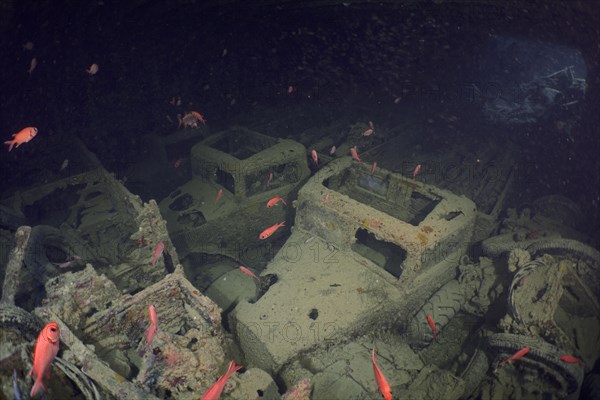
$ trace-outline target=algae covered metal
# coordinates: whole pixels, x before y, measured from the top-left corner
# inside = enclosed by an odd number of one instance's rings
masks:
[[[369,332],[383,321],[394,321],[401,325],[443,284],[454,277],[457,262],[465,253],[472,234],[476,216],[476,205],[470,200],[382,169],[372,174],[368,166],[345,157],[333,161],[323,168],[301,188],[296,203],[297,215],[292,235],[262,273],[277,275],[277,280],[255,304],[239,303],[231,318],[242,347],[249,360],[265,370],[276,371],[302,352],[354,335]]]
[[[251,262],[263,259],[263,254],[253,250],[263,245],[258,236],[264,228],[287,219],[288,213],[283,207],[275,207],[266,213],[266,202],[274,196],[286,197],[291,194],[310,174],[306,160],[306,150],[303,145],[292,140],[276,139],[239,126],[213,135],[191,148],[191,159],[193,175],[191,180],[173,192],[160,203],[161,214],[165,218],[170,235],[182,258],[192,253],[225,255],[237,260]]]

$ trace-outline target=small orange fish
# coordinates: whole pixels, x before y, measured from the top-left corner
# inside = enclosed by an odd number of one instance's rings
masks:
[[[178,158],[174,163],[174,165],[173,163],[174,168],[179,168],[181,165],[183,161],[183,158]]]
[[[160,241],[156,246],[153,253],[153,257],[152,261],[151,266],[154,267],[159,258],[162,254],[164,250],[164,242],[162,241]]]
[[[372,363],[376,381],[380,392],[383,396],[385,400],[392,400],[392,395],[390,386],[382,372],[380,370],[376,362],[376,357],[375,350],[373,347],[372,352]]]
[[[223,194],[223,189],[219,189],[219,190],[216,196],[215,201],[215,206],[218,203],[221,198]]]
[[[220,396],[227,381],[231,375],[243,367],[240,365],[235,366],[235,361],[231,361],[227,372],[217,380],[217,382],[207,390],[201,398],[201,400],[218,400]]]
[[[433,319],[430,315],[426,315],[426,317],[428,324],[432,331],[433,337],[433,341],[437,340],[436,339],[437,331],[436,325]]]
[[[191,111],[190,113],[199,121],[203,123],[205,126],[206,122],[203,116],[199,113],[195,111]]]
[[[50,322],[42,329],[37,338],[34,349],[34,357],[32,369],[29,374],[34,377],[35,381],[29,396],[33,397],[42,390],[47,391],[42,380],[44,378],[49,378],[50,376],[51,365],[59,350],[60,332],[59,325],[55,322]]]
[[[359,162],[361,162],[361,160],[357,152],[357,150],[356,146],[355,146],[350,149],[350,152],[353,159]]]
[[[26,143],[33,139],[38,133],[38,129],[34,127],[26,127],[17,133],[12,135],[13,139],[9,141],[5,141],[4,144],[9,146],[9,152],[12,150],[13,146],[19,147],[21,143]]]
[[[277,205],[280,200],[284,205],[288,205],[287,204],[284,199],[278,196],[276,196],[269,200],[266,206],[268,208],[270,208]]]
[[[312,159],[316,166],[318,166],[318,156],[316,150],[313,149],[311,152]]]
[[[371,167],[371,175],[373,175],[377,168],[377,162],[374,162]]]
[[[157,326],[158,324],[158,322],[156,310],[154,305],[150,304],[148,309],[149,311],[149,318],[152,324],[153,324]]]
[[[252,277],[257,280],[259,280],[259,278],[251,271],[247,268],[243,266],[239,266],[240,271]]]
[[[420,165],[422,164],[417,164],[412,174],[412,178],[415,179],[416,175],[420,172],[422,166]]]
[[[373,134],[374,132],[374,130],[370,128],[368,129],[366,129],[361,135],[365,137],[367,137]]]
[[[93,62],[86,70],[86,71],[91,77],[91,75],[95,75],[98,72],[99,68],[98,64],[94,63]]]
[[[263,231],[258,237],[262,240],[266,239],[269,237],[281,227],[284,226],[285,221],[283,221],[283,222],[275,224],[268,228]]]
[[[179,122],[178,128],[179,127],[184,126],[185,129],[190,128],[198,128],[198,124],[196,123],[200,122],[205,123],[204,119],[203,118],[199,113],[195,112],[189,112],[191,113],[187,113],[182,116],[179,114],[177,115]]]
[[[150,304],[148,308],[149,313],[150,325],[147,330],[146,335],[146,348],[149,349],[154,336],[155,336],[157,330],[158,324],[158,322],[156,310],[154,305]]]
[[[330,193],[328,193],[324,196],[323,201],[323,203],[327,204],[330,198]]]
[[[290,85],[289,84],[287,91],[288,94],[290,94],[294,91],[294,87]]]
[[[507,363],[511,363],[516,360],[519,359],[525,355],[530,351],[530,347],[524,347],[518,351],[514,354],[499,364],[500,367]]]
[[[31,76],[32,73],[35,69],[37,65],[37,60],[34,56],[34,59],[33,57],[30,63],[30,66],[28,70],[28,74]]]
[[[577,364],[583,366],[585,365],[583,361],[581,359],[568,355],[561,355],[560,358],[561,361],[572,364]]]

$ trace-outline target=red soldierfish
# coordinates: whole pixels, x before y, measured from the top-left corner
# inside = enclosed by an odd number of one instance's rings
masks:
[[[436,339],[437,331],[436,325],[433,319],[430,315],[426,315],[426,318],[429,326],[432,331],[433,337],[433,341],[437,340]]]
[[[49,322],[42,330],[39,334],[34,349],[34,355],[33,366],[30,372],[30,376],[34,376],[35,382],[29,395],[33,397],[42,390],[47,391],[42,380],[44,377],[49,378],[51,368],[51,364],[57,354],[59,349],[60,331],[58,324],[55,322]]]
[[[507,363],[511,363],[516,360],[519,359],[525,355],[530,351],[530,347],[524,347],[518,351],[514,354],[499,364],[500,367]]]
[[[5,141],[4,144],[9,146],[9,152],[12,150],[13,146],[19,147],[21,143],[26,143],[33,139],[38,133],[38,129],[34,127],[26,127],[17,133],[12,135],[13,139],[9,141]]]
[[[152,261],[151,266],[154,267],[159,258],[162,254],[164,250],[164,242],[162,241],[160,241],[156,246],[153,253],[153,257]]]
[[[146,346],[147,350],[149,350],[151,343],[156,332],[157,331],[158,323],[156,311],[154,305],[150,304],[148,309],[149,313],[150,325],[146,333]]]
[[[577,364],[583,366],[585,365],[583,361],[582,360],[572,356],[568,355],[561,355],[560,358],[561,361],[572,364]]]
[[[355,146],[350,149],[350,152],[353,159],[359,162],[361,162],[361,160],[357,152],[357,150],[356,146]]]
[[[280,201],[285,205],[287,205],[283,198],[276,196],[278,197],[273,197],[273,198],[269,200],[266,206],[268,208],[270,208],[277,205]]]
[[[376,381],[379,389],[385,400],[392,400],[392,395],[390,386],[387,381],[385,377],[378,367],[376,361],[376,357],[375,350],[373,347],[372,352],[372,363]]]
[[[200,113],[195,111],[191,111],[190,114],[196,118],[197,120],[205,125],[206,124],[206,120],[204,118]]]
[[[227,372],[217,380],[217,382],[206,391],[200,400],[218,400],[220,396],[227,381],[231,375],[243,367],[240,365],[236,366],[235,361],[231,361]]]
[[[313,149],[311,152],[312,159],[314,162],[317,167],[318,165],[318,156],[316,150]]]
[[[219,189],[219,190],[216,196],[215,201],[215,206],[218,203],[221,198],[223,194],[223,189]]]
[[[239,268],[241,272],[242,272],[252,277],[257,280],[259,280],[259,278],[251,271],[247,268],[243,266],[240,266]]]
[[[284,226],[285,221],[283,221],[283,222],[275,224],[268,228],[263,231],[258,237],[262,240],[266,239],[269,237],[276,231],[281,227]]]
[[[413,180],[420,171],[421,169],[421,164],[417,164],[413,172],[412,176]]]

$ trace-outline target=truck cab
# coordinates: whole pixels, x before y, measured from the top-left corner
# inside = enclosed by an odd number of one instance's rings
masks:
[[[372,173],[369,165],[344,157],[332,161],[320,170],[300,189],[295,206],[297,210],[292,234],[262,273],[276,276],[277,280],[255,303],[241,302],[229,317],[246,356],[260,368],[275,372],[299,354],[341,339],[373,331],[374,327],[393,324],[403,326],[419,307],[440,287],[456,275],[456,267],[469,246],[476,219],[476,206],[471,200],[383,169]]]
[[[191,151],[192,179],[174,191],[160,202],[159,206],[174,244],[182,260],[192,253],[225,255],[239,262],[252,262],[262,257],[261,250],[255,250],[265,244],[259,238],[259,233],[267,227],[290,218],[290,210],[280,205],[267,210],[266,204],[271,197],[278,196],[287,199],[310,174],[307,164],[305,147],[299,143],[291,140],[273,138],[242,127],[235,127],[210,136],[194,146]]]

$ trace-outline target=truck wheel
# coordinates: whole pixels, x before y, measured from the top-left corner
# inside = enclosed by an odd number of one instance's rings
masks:
[[[438,336],[443,328],[460,310],[466,300],[465,295],[458,281],[453,279],[447,283],[436,292],[411,319],[407,327],[407,338],[412,347],[419,349],[425,347],[431,343],[433,339],[433,332],[427,320],[427,315],[431,316],[435,324]]]
[[[583,380],[584,369],[581,365],[567,363],[560,360],[560,356],[568,353],[546,342],[541,337],[534,337],[505,333],[498,333],[487,336],[487,346],[493,360],[493,365],[498,365],[498,363],[505,360],[524,347],[529,347],[530,351],[518,361],[533,375],[537,375],[540,378],[548,380],[558,386],[558,398],[567,398],[572,394],[577,393]],[[525,373],[523,369],[519,369],[521,374]]]

